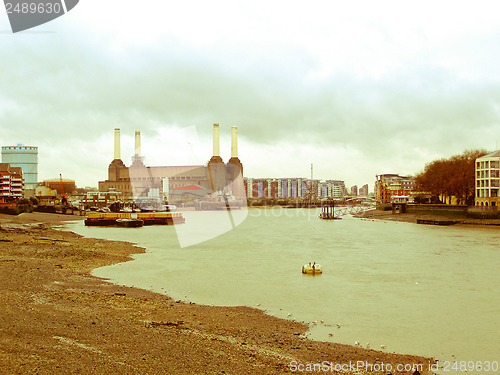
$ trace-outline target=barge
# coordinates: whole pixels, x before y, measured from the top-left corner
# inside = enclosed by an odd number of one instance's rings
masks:
[[[121,213],[92,213],[88,215],[85,221],[85,226],[121,226],[126,220],[137,222],[142,221],[142,225],[171,225],[185,223],[185,219],[182,215],[182,213],[159,212],[135,213],[119,212]]]

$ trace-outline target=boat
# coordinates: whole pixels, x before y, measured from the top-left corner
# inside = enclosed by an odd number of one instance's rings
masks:
[[[112,226],[116,225],[116,219],[114,218],[106,218],[96,219],[90,218],[90,214],[84,222],[85,226]]]
[[[122,218],[116,220],[116,225],[120,226],[121,227],[141,227],[144,225],[144,221],[140,219],[128,218]]]
[[[154,212],[152,213],[89,213],[85,221],[85,226],[112,226],[133,227],[137,227],[149,225],[167,225],[180,224],[186,221],[180,212],[176,212],[172,213],[168,212]]]
[[[320,264],[313,263],[313,264],[310,263],[305,265],[302,268],[302,273],[305,274],[311,274],[313,275],[318,274],[322,274],[322,269]]]

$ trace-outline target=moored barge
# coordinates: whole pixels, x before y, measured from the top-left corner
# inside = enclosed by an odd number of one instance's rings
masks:
[[[122,212],[118,213],[92,213],[88,215],[85,221],[85,226],[119,226],[123,219],[132,219],[143,222],[143,225],[171,225],[184,223],[185,219],[182,215],[182,213],[174,212],[175,213],[165,212],[135,213],[125,213]]]

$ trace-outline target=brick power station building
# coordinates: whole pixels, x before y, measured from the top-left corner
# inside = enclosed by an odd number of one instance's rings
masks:
[[[237,140],[237,127],[232,127],[231,135],[231,159],[225,164],[220,156],[219,143],[219,124],[213,124],[213,155],[207,165],[169,166],[145,166],[141,154],[141,143],[140,132],[135,132],[135,152],[131,166],[126,166],[121,158],[120,141],[120,129],[115,129],[114,146],[114,158],[108,168],[108,179],[104,181],[99,181],[99,192],[121,192],[125,199],[155,197],[168,197],[173,193],[188,196],[196,191],[203,191],[203,195],[214,193],[226,194],[244,198],[243,177],[243,166],[238,157]]]

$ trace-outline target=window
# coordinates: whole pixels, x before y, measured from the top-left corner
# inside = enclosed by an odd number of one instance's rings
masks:
[[[485,164],[485,168],[489,168],[489,161],[486,161]]]
[[[491,161],[490,164],[490,168],[497,168],[497,170],[500,166],[500,162],[498,161]]]
[[[493,178],[499,178],[500,176],[500,171],[498,170],[491,170],[490,173],[490,177]]]
[[[489,186],[494,187],[500,187],[500,180],[496,179],[492,179],[491,181],[491,185]]]

